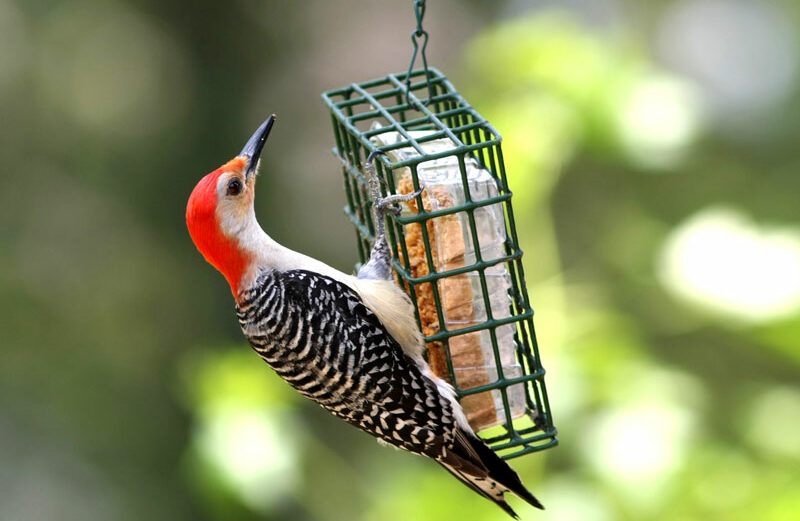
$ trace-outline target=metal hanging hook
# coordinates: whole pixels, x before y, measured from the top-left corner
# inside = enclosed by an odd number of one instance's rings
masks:
[[[409,98],[411,79],[411,73],[413,69],[419,49],[419,39],[422,38],[422,43],[421,54],[427,83],[428,95],[428,99],[423,102],[424,106],[428,104],[433,96],[433,91],[431,86],[426,54],[426,48],[429,36],[427,32],[423,29],[422,24],[426,8],[425,0],[414,0],[414,11],[417,23],[416,28],[412,34],[411,39],[413,46],[413,50],[411,60],[406,78],[405,86],[406,104],[412,105]]]

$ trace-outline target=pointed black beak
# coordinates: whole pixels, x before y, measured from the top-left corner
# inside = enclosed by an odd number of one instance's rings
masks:
[[[238,156],[247,156],[248,162],[245,174],[245,180],[249,180],[250,176],[255,172],[265,143],[268,136],[275,121],[276,117],[273,113],[264,121],[251,137]]]

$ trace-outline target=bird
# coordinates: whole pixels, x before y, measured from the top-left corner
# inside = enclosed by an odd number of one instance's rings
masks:
[[[523,484],[516,472],[472,431],[451,385],[433,373],[423,357],[424,341],[409,297],[393,280],[391,264],[392,254],[385,235],[385,215],[399,211],[398,203],[411,200],[422,192],[382,197],[372,155],[366,163],[376,234],[369,260],[353,275],[342,272],[323,262],[283,246],[270,237],[257,222],[254,206],[255,187],[261,154],[276,119],[273,113],[257,128],[238,155],[200,179],[192,191],[186,207],[186,224],[192,240],[203,257],[226,278],[233,295],[238,320],[244,335],[257,354],[293,388],[334,415],[377,438],[380,442],[432,459],[475,492],[493,502],[517,520],[518,516],[504,498],[509,491],[536,508],[545,509]]]

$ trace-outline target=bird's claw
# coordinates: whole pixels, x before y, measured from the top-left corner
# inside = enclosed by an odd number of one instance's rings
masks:
[[[381,155],[386,155],[386,153],[380,150],[375,149],[377,150],[372,151],[367,158],[367,163],[372,164],[376,156]]]
[[[378,198],[374,203],[375,208],[381,215],[390,214],[397,215],[402,212],[402,207],[397,203],[404,203],[412,200],[421,194],[425,187],[421,187],[418,191],[407,194],[399,194],[389,195],[385,197]]]

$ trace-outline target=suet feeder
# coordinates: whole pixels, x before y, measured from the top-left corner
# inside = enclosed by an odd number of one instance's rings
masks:
[[[408,193],[425,188],[399,215],[390,216],[386,234],[395,254],[392,262],[398,284],[410,294],[426,342],[428,361],[434,373],[452,383],[473,428],[506,459],[551,447],[557,444],[533,322],[533,312],[527,292],[510,191],[503,161],[500,134],[465,101],[444,75],[425,63],[426,67],[325,92],[322,96],[331,112],[335,142],[334,153],[341,161],[347,204],[344,210],[355,226],[360,263],[368,260],[374,236],[365,160],[371,153],[378,152],[374,165],[387,193]],[[422,28],[418,11],[418,31]]]

